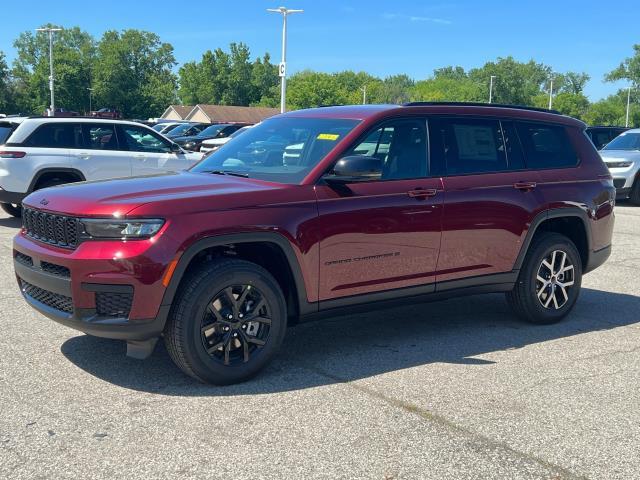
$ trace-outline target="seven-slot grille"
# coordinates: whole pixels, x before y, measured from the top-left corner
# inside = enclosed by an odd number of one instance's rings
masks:
[[[66,248],[74,248],[78,245],[79,229],[80,231],[79,222],[77,218],[47,213],[29,208],[23,208],[22,216],[23,218],[23,226],[27,235],[39,241]]]

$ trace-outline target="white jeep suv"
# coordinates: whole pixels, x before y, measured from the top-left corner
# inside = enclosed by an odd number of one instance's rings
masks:
[[[25,118],[8,118],[0,120],[0,206],[9,214],[19,216],[21,211],[20,204],[24,197],[35,190],[56,185],[87,180],[95,180],[143,175],[186,169],[201,159],[202,155],[185,151],[178,145],[144,125],[133,122],[104,119],[29,117]]]

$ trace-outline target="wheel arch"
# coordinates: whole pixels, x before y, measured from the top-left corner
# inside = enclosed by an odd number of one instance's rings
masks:
[[[274,275],[283,289],[286,297],[288,292],[291,296],[285,300],[294,302],[295,316],[310,314],[317,311],[317,304],[308,302],[307,293],[301,268],[292,246],[288,240],[278,233],[263,232],[255,233],[229,234],[207,237],[199,240],[189,246],[179,258],[163,297],[162,305],[167,306],[171,305],[185,276],[199,256],[211,252],[220,251],[226,247],[238,251],[252,244],[265,246],[272,249],[276,249],[273,253],[279,253],[288,271],[283,275],[290,275],[291,285],[283,285],[283,277],[277,274]],[[253,262],[263,266],[268,265],[270,258],[263,262],[254,258]],[[242,254],[234,258],[247,258],[248,256]],[[252,260],[250,255],[248,260]]]
[[[67,176],[73,176],[79,179],[77,181],[85,181],[86,179],[83,173],[79,170],[75,168],[63,167],[50,167],[38,170],[32,179],[27,192],[32,193],[39,182],[44,178],[49,176],[53,176],[57,174]]]
[[[561,208],[543,211],[536,215],[532,221],[522,245],[514,266],[514,270],[520,270],[531,243],[536,234],[543,231],[550,231],[560,233],[570,238],[574,243],[580,254],[583,266],[583,270],[586,270],[592,250],[592,246],[591,231],[589,227],[589,218],[587,214],[584,210],[577,207],[565,207]],[[581,231],[567,232],[567,227],[563,227],[561,223],[563,219],[568,220],[567,225],[581,225]]]

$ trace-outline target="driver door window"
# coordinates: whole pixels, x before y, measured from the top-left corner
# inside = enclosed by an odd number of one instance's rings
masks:
[[[427,136],[426,121],[421,120],[401,120],[387,124],[376,129],[367,135],[365,139],[350,150],[345,156],[361,155],[376,158],[380,161],[380,180],[395,180],[421,178],[428,177],[427,146]]]
[[[171,153],[171,143],[165,139],[160,137],[149,129],[132,125],[118,125],[118,138],[122,149],[133,152],[132,159],[132,167],[133,175],[145,175],[168,171],[176,171],[188,168],[193,162],[188,161],[183,154]]]

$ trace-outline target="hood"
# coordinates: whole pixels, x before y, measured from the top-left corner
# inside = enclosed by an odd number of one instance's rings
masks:
[[[181,172],[112,180],[84,182],[38,190],[30,195],[23,201],[24,205],[41,210],[75,216],[124,216],[144,204],[157,203],[159,212],[170,203],[173,211],[177,205],[193,205],[192,199],[201,207],[211,208],[227,208],[255,203],[255,195],[247,195],[267,191],[281,189],[287,185],[269,183],[253,179],[202,173]]]
[[[600,150],[599,153],[603,161],[611,160],[616,159],[616,160],[623,159],[632,161],[636,161],[640,160],[640,151],[632,150]]]

